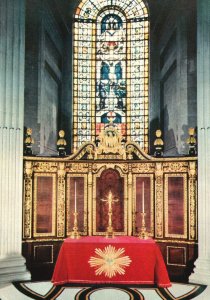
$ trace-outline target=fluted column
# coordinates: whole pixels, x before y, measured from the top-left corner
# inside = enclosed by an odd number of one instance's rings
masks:
[[[22,177],[23,129],[24,90],[24,36],[25,30],[24,26],[25,22],[24,0],[1,0],[0,3],[0,165],[1,163],[0,172],[0,284],[16,280],[30,279],[30,275],[27,271],[25,265],[25,259],[21,256],[22,234]]]
[[[197,31],[197,93],[198,137],[198,258],[195,264],[194,272],[190,277],[189,281],[206,284],[210,285],[210,241],[209,237],[210,225],[210,188],[209,184],[210,176],[210,33],[209,35],[210,27],[210,0],[197,0],[197,22],[198,26]]]

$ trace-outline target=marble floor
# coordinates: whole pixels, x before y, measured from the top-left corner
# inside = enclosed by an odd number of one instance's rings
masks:
[[[172,283],[171,288],[162,288],[139,286],[132,287],[124,286],[106,286],[102,285],[94,286],[81,286],[77,285],[71,286],[64,286],[54,287],[51,282],[24,282],[2,286],[0,289],[0,300],[24,300],[35,299],[39,300],[43,299],[52,300],[113,300],[158,300],[162,299],[169,300],[187,300],[191,299],[202,300],[210,300],[210,286],[191,284]]]

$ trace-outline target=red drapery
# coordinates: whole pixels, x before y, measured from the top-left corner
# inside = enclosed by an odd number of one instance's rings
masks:
[[[156,284],[161,287],[168,287],[171,285],[165,265],[160,251],[158,246],[152,239],[144,240],[134,237],[116,237],[112,239],[107,239],[103,237],[83,237],[77,240],[69,238],[64,241],[59,254],[52,279],[53,285],[58,285],[68,283],[97,283],[142,284]]]

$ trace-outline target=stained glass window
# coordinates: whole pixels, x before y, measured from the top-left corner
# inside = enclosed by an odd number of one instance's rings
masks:
[[[74,61],[74,90],[73,95],[74,99],[73,106],[74,120],[73,131],[74,149],[77,149],[83,143],[89,141],[96,141],[101,130],[112,120],[118,128],[124,138],[125,141],[136,141],[147,153],[148,149],[148,116],[149,58],[149,27],[148,10],[143,0],[82,0],[76,10],[74,18],[74,49],[73,53]]]

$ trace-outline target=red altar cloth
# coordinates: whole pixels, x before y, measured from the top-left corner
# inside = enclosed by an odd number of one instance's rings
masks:
[[[82,237],[78,240],[69,238],[64,241],[60,250],[53,274],[52,281],[54,285],[59,285],[67,283],[92,283],[137,284],[156,284],[160,287],[169,287],[171,285],[162,255],[158,246],[152,239],[143,240],[133,237],[122,236],[113,238],[113,239],[95,236],[89,237]]]

